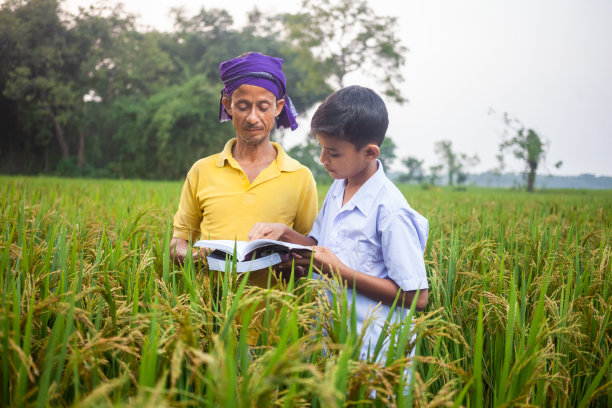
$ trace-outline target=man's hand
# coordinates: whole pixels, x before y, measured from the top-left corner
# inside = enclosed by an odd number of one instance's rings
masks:
[[[192,256],[195,262],[196,261],[201,261],[205,260],[208,255],[212,252],[214,251],[214,250],[210,248],[205,248],[199,247],[197,248],[193,248]]]
[[[172,238],[170,245],[170,256],[174,263],[178,265],[183,264],[186,256],[187,252],[189,246],[187,241],[183,239],[179,238]]]
[[[290,229],[285,224],[279,223],[256,223],[252,228],[248,234],[248,239],[251,240],[260,239],[264,239],[281,240],[287,229]]]
[[[189,247],[188,241],[180,238],[172,238],[170,245],[170,256],[174,263],[178,265],[182,265],[185,261]],[[194,261],[201,261],[205,259],[207,255],[213,251],[208,248],[193,248],[192,254]]]

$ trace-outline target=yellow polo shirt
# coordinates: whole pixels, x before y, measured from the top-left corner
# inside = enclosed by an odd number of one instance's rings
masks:
[[[228,239],[247,240],[248,233],[256,222],[281,222],[305,236],[309,233],[317,215],[318,207],[316,184],[309,169],[287,155],[279,144],[272,142],[273,147],[277,150],[277,158],[250,183],[246,175],[231,154],[236,139],[230,139],[222,152],[197,161],[188,172],[182,191],[178,210],[174,218],[174,230],[173,237],[194,241],[198,239]]]

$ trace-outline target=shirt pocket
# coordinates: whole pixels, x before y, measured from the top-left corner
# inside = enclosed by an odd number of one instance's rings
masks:
[[[343,236],[342,252],[345,254],[347,261],[347,265],[353,269],[371,275],[375,275],[374,270],[377,262],[378,254],[378,247],[376,244],[366,240],[355,239]]]

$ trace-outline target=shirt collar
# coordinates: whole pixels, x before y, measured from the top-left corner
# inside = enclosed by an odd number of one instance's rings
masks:
[[[385,175],[382,164],[379,160],[377,160],[378,168],[376,172],[363,184],[345,206],[344,210],[351,210],[357,207],[366,217],[371,210],[380,191],[385,183]],[[343,198],[346,180],[342,180],[340,184],[341,188],[337,189],[334,194],[334,198],[338,197]]]
[[[300,170],[302,166],[298,161],[290,157],[283,149],[280,144],[274,142],[270,142],[277,152],[277,156],[276,161],[280,171],[291,172]],[[232,155],[232,148],[238,140],[235,138],[231,138],[225,145],[223,151],[219,153],[216,163],[217,167],[224,167],[226,160],[231,164],[230,160],[235,160]]]

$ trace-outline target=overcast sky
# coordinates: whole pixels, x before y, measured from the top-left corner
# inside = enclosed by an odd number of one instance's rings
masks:
[[[403,44],[409,48],[403,70],[406,81],[399,86],[410,102],[401,106],[388,101],[390,124],[388,134],[397,144],[400,158],[410,155],[425,160],[425,167],[437,164],[439,160],[434,151],[434,143],[439,140],[451,140],[456,151],[479,155],[481,163],[474,171],[493,169],[503,127],[499,118],[488,115],[490,107],[501,113],[507,112],[550,142],[547,165],[541,173],[612,175],[612,0],[538,0],[490,1],[465,0],[460,2],[449,0],[407,1],[377,0],[370,3],[378,15],[397,15]],[[138,16],[139,24],[166,31],[172,29],[171,7],[183,6],[188,15],[193,15],[203,6],[207,8],[220,7],[219,2],[168,0],[124,0],[125,9]],[[298,12],[300,2],[231,0],[223,5],[239,25],[245,22],[247,12],[256,4],[263,13]],[[375,82],[362,75],[351,75],[346,82],[380,89]],[[96,2],[91,0],[66,0],[64,6],[73,10]],[[304,132],[295,136],[287,135],[284,142],[291,146],[293,139],[303,140]],[[309,116],[299,120],[302,131],[308,131]],[[510,170],[522,170],[520,164],[510,162]],[[563,168],[556,170],[553,164],[563,160]]]

